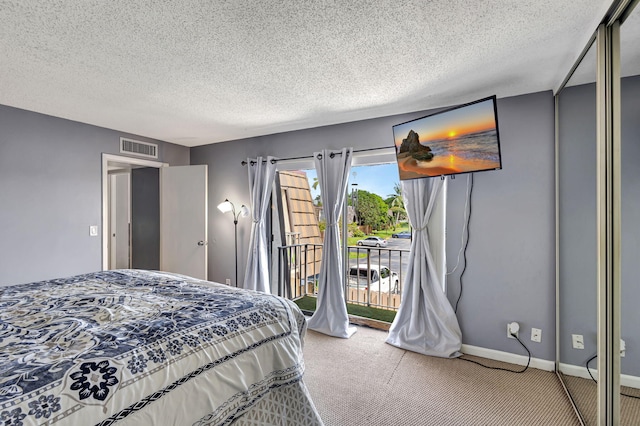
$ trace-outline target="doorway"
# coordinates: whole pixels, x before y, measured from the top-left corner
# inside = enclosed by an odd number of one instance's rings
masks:
[[[134,218],[143,216],[145,220],[138,220],[139,224],[149,223],[148,218],[157,216],[159,222],[159,208],[147,208],[154,203],[149,201],[147,197],[159,198],[159,189],[154,190],[152,186],[158,187],[159,180],[158,175],[159,169],[169,165],[165,163],[109,154],[102,154],[102,203],[103,209],[102,232],[102,270],[135,267],[145,269],[159,269],[153,257],[137,257],[133,262],[133,253],[144,253],[144,250],[138,250],[136,246],[145,233],[145,226],[136,226]],[[149,238],[159,238],[159,232],[146,232]],[[131,196],[134,192],[142,195],[141,197]]]

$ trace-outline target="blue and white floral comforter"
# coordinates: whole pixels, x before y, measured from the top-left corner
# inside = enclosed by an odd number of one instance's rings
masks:
[[[0,425],[41,424],[72,425],[97,424],[153,424],[157,425],[228,424],[233,422],[271,391],[300,382],[303,374],[302,341],[306,326],[304,317],[293,303],[271,295],[235,289],[222,285],[166,273],[128,270],[98,272],[68,278],[0,288]]]

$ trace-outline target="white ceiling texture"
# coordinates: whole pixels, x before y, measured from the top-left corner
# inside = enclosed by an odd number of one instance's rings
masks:
[[[179,0],[0,0],[0,104],[7,105],[188,146],[192,146],[459,104],[494,94],[500,97],[556,89],[608,9],[611,0],[421,0]]]

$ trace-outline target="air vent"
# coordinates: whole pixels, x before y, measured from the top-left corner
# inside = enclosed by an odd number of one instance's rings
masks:
[[[157,159],[158,157],[158,150],[157,152],[158,145],[150,143],[138,141],[120,137],[120,152],[125,153],[132,154],[138,156]]]

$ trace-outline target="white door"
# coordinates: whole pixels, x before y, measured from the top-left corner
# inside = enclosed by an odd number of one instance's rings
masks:
[[[110,260],[109,269],[123,269],[130,268],[130,173],[118,173],[109,175],[110,182],[109,184],[110,192],[109,196],[110,212],[110,227],[109,231],[110,243]]]
[[[207,280],[207,178],[207,165],[202,165],[191,166],[161,167],[160,173],[160,268],[164,271],[182,274],[201,279]]]
[[[131,267],[130,233],[131,225],[131,173],[118,173],[110,176],[111,182],[111,269],[125,269]]]

